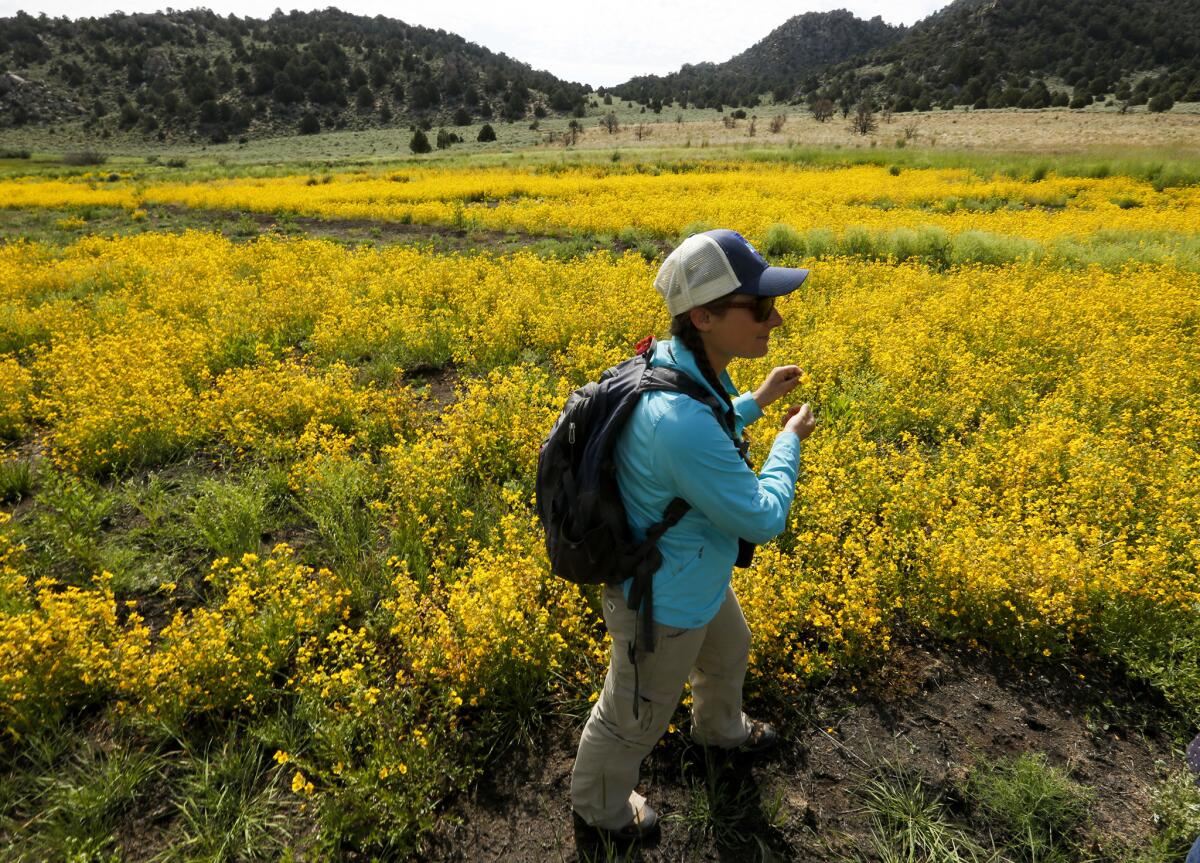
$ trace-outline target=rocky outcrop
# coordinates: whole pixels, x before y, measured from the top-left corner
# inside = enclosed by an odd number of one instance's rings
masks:
[[[0,74],[0,126],[8,127],[24,125],[30,123],[52,123],[80,116],[85,112],[84,107],[76,100],[38,81],[26,78],[8,70]]]

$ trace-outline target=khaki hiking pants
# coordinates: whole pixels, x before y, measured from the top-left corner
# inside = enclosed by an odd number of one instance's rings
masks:
[[[742,690],[748,662],[750,633],[735,595],[730,587],[716,616],[705,626],[687,630],[655,623],[655,652],[638,654],[637,680],[639,693],[638,717],[634,718],[634,670],[627,651],[637,629],[637,612],[628,609],[620,587],[606,586],[602,595],[603,615],[613,643],[610,664],[601,693],[582,732],[571,783],[572,807],[590,826],[617,830],[630,822],[646,801],[635,791],[641,763],[665,733],[686,683],[690,681],[693,697],[691,738],[702,745],[733,747],[742,744],[750,734],[750,724],[742,711]]]

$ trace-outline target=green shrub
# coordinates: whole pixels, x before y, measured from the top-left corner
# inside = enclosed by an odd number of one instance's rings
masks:
[[[889,236],[890,250],[890,256],[897,261],[903,261],[911,259],[919,259],[921,255],[921,248],[917,231],[910,229],[903,228],[892,231]]]
[[[844,231],[839,244],[839,250],[842,255],[861,257],[871,259],[877,257],[877,245],[874,237],[867,229],[861,226],[851,226]]]
[[[1011,237],[1002,237],[979,231],[966,231],[954,237],[952,242],[951,263],[955,265],[980,264],[999,266],[1022,260],[1031,260],[1038,256],[1040,249],[1036,244],[1023,238]]]
[[[431,152],[432,147],[424,131],[419,129],[414,132],[409,144],[410,150],[415,154],[423,154]]]
[[[694,221],[683,227],[678,236],[678,242],[681,242],[687,238],[696,234],[703,233],[715,229],[715,226],[708,222],[704,221]]]
[[[938,226],[922,225],[917,230],[917,237],[918,255],[921,261],[933,269],[943,269],[950,265],[952,253],[952,242],[947,231]]]
[[[763,250],[767,255],[778,256],[791,254],[796,255],[803,255],[805,251],[805,241],[803,236],[793,228],[785,224],[776,223],[770,226],[767,230],[763,240]]]
[[[94,150],[84,150],[65,154],[61,160],[64,165],[75,166],[88,166],[104,164],[107,160],[107,156]]]
[[[827,257],[837,252],[837,239],[831,230],[826,228],[815,228],[810,230],[805,234],[804,243],[807,255],[813,258]]]
[[[1157,95],[1150,99],[1147,105],[1148,111],[1156,113],[1170,111],[1174,106],[1174,100],[1170,94],[1165,92]]]

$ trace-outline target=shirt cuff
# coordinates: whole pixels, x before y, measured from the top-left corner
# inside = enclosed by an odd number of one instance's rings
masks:
[[[743,425],[748,425],[759,419],[763,416],[763,411],[754,398],[752,392],[747,392],[735,398],[733,402],[734,410],[742,421]]]

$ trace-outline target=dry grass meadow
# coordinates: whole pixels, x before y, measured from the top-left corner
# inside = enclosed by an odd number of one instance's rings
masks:
[[[840,114],[823,124],[793,106],[787,112],[765,108],[759,112],[752,135],[749,119],[739,121],[730,129],[720,117],[676,121],[663,116],[652,119],[630,118],[612,135],[601,128],[587,131],[576,144],[580,148],[722,146],[734,145],[862,148],[908,146],[946,150],[1006,151],[1028,153],[1071,153],[1118,147],[1151,148],[1193,153],[1200,152],[1200,112],[1130,113],[1052,109],[1037,111],[948,111],[916,112],[894,115],[887,121],[880,119],[877,129],[865,136],[854,134]],[[787,119],[778,134],[769,130],[771,118],[784,113]]]

